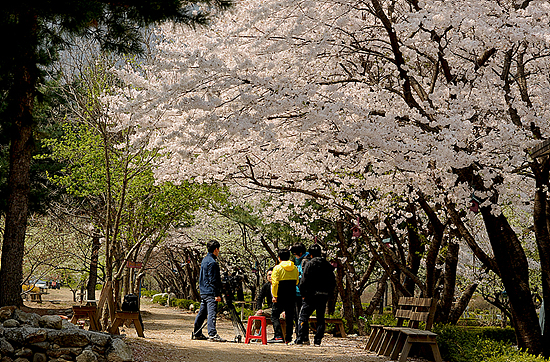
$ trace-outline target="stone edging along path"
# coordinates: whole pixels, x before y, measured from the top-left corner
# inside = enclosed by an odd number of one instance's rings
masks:
[[[79,328],[59,315],[40,315],[36,313],[28,313],[15,307],[1,307],[0,312],[0,357],[2,362],[12,361],[21,362],[44,362],[48,361],[57,362],[75,361],[80,362],[132,362],[132,351],[121,338],[115,338],[107,333],[88,331]]]

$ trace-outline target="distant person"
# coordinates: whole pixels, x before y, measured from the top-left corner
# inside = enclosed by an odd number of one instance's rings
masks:
[[[280,249],[278,253],[279,264],[274,267],[272,275],[272,285],[271,289],[273,305],[271,318],[274,330],[274,338],[268,341],[271,343],[283,343],[286,339],[286,343],[292,342],[296,290],[296,286],[298,282],[298,271],[294,263],[290,260],[290,251],[287,249]],[[283,340],[283,333],[279,319],[283,311],[285,314],[286,327],[285,336],[285,340]]]
[[[332,296],[336,283],[333,266],[323,257],[321,247],[317,244],[312,244],[309,249],[312,258],[304,265],[302,277],[300,281],[299,286],[303,300],[303,305],[298,319],[300,324],[299,331],[295,344],[300,345],[309,339],[309,328],[304,328],[307,324],[310,316],[316,310],[316,332],[314,338],[314,346],[320,346],[325,330],[325,311],[328,299]]]
[[[271,285],[272,287],[271,279],[272,275],[273,267],[268,269],[266,276],[267,280],[263,285],[260,291],[256,300],[256,306],[257,310],[255,314],[257,316],[264,316],[267,318],[271,318],[272,312],[272,302]],[[259,335],[259,331],[261,328],[261,321],[255,319],[254,323],[254,327],[255,335]],[[264,308],[264,300],[267,307],[268,308]]]
[[[290,248],[290,252],[294,255],[295,261],[294,262],[298,270],[299,276],[299,281],[302,276],[303,270],[303,264],[310,258],[310,254],[306,250],[305,246],[301,243],[296,243]],[[300,290],[298,286],[296,286],[296,290],[295,309],[294,319],[296,327],[296,336],[300,333],[298,328],[302,328],[298,322],[298,317],[300,313],[302,307],[303,301]],[[309,345],[309,339],[303,341],[303,344]],[[304,328],[308,328],[307,323]]]
[[[221,293],[222,289],[220,271],[217,259],[219,252],[220,245],[218,241],[212,240],[207,242],[207,248],[208,254],[202,259],[199,280],[199,284],[201,299],[200,309],[195,319],[194,326],[194,331],[192,335],[192,339],[201,340],[208,340],[216,342],[225,342],[226,340],[220,337],[217,332],[216,327],[217,303],[221,301]],[[208,338],[202,332],[203,322],[207,319]]]

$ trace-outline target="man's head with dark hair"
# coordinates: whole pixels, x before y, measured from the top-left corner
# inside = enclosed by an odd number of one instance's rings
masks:
[[[290,247],[290,252],[294,255],[300,256],[304,254],[306,252],[306,248],[305,247],[302,243],[296,243]]]
[[[211,240],[207,242],[207,249],[209,253],[213,253],[215,249],[219,249],[220,248],[220,244],[218,241],[214,240]]]
[[[312,244],[309,248],[308,253],[313,257],[321,257],[322,255],[322,250],[320,245],[318,244]]]
[[[282,261],[286,261],[290,259],[290,251],[287,249],[279,249],[278,254],[279,259]]]

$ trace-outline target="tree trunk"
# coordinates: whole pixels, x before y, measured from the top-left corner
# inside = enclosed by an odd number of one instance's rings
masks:
[[[468,305],[473,295],[477,288],[478,283],[473,283],[468,287],[462,295],[460,299],[452,309],[447,322],[451,324],[456,324],[464,311]]]
[[[548,192],[544,191],[549,187],[549,159],[545,158],[542,165],[537,162],[531,163],[531,167],[535,175],[536,185],[533,214],[534,222],[534,228],[538,249],[541,266],[541,275],[543,298],[546,301],[550,301],[550,241]],[[544,325],[544,329],[542,337],[543,340],[542,345],[544,346],[543,355],[547,357],[550,356],[550,323],[546,322]],[[550,316],[550,303],[544,302],[544,311],[545,315]]]
[[[456,273],[458,261],[459,247],[459,243],[449,243],[448,246],[445,267],[444,284],[442,296],[438,304],[438,308],[435,319],[435,323],[448,323],[454,297],[456,282]]]
[[[512,315],[515,325],[515,329],[518,345],[521,349],[529,349],[530,353],[539,354],[543,352],[540,326],[531,295],[529,284],[528,264],[526,256],[519,240],[505,217],[501,214],[497,216],[493,215],[491,207],[482,207],[481,211],[496,261],[501,274],[501,278],[509,298]]]
[[[377,306],[381,304],[387,287],[388,273],[384,272],[380,279],[379,278],[377,289],[371,300],[369,305],[365,311],[365,315],[369,316],[373,314]]]
[[[19,306],[24,305],[21,296],[22,270],[25,238],[28,215],[30,183],[30,168],[34,146],[33,133],[33,119],[32,115],[37,77],[36,55],[37,37],[37,19],[35,14],[28,12],[19,14],[19,31],[5,36],[18,38],[9,43],[17,45],[17,50],[8,48],[3,50],[15,54],[21,54],[20,58],[15,60],[16,65],[13,76],[13,83],[8,99],[7,117],[12,123],[8,130],[11,144],[10,149],[8,184],[8,198],[1,260],[0,281],[0,306],[14,305]]]
[[[87,298],[90,300],[95,300],[95,293],[97,282],[97,272],[98,266],[99,252],[101,245],[99,236],[95,235],[92,238],[92,248],[90,262],[90,267],[88,283],[86,288],[87,292]]]
[[[425,249],[419,237],[418,230],[419,230],[415,207],[411,203],[407,207],[407,211],[413,214],[413,216],[407,219],[407,226],[408,244],[407,263],[406,265],[413,274],[417,275],[420,267],[423,253]],[[416,284],[412,279],[405,277],[404,288],[414,297]]]

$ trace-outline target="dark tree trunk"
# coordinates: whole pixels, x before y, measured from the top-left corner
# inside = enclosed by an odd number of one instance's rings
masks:
[[[435,318],[435,323],[448,323],[450,315],[455,292],[456,280],[456,273],[458,261],[459,247],[459,243],[449,243],[448,245],[445,265],[444,284],[442,296],[438,304],[438,309]]]
[[[99,236],[92,236],[92,247],[90,263],[90,267],[88,283],[86,288],[87,292],[88,299],[95,299],[95,293],[97,282],[98,277],[97,276],[98,264],[99,256],[99,252],[101,245]]]
[[[464,311],[468,305],[473,295],[477,288],[478,283],[473,283],[466,289],[459,300],[456,304],[451,311],[447,322],[451,324],[456,324]]]
[[[531,167],[535,175],[536,185],[533,214],[534,220],[534,227],[541,266],[541,274],[543,297],[545,301],[550,301],[550,246],[549,211],[548,194],[545,190],[549,185],[549,174],[550,168],[549,159],[545,158],[542,165],[537,162],[532,162]],[[547,357],[550,356],[550,323],[546,322],[544,325],[544,329],[542,337],[543,355]],[[544,309],[545,315],[550,316],[550,302],[544,302]]]
[[[365,314],[369,316],[373,314],[377,306],[381,304],[387,287],[388,274],[386,271],[379,280],[378,283],[377,289],[371,300],[369,305],[365,311]]]
[[[354,289],[349,286],[350,282],[346,282],[346,275],[344,271],[344,267],[339,261],[336,271],[336,280],[339,293],[342,299],[342,318],[352,324],[354,319],[353,310],[352,296],[350,293]]]
[[[197,288],[198,282],[198,278],[200,271],[200,265],[197,260],[196,256],[190,251],[185,254],[188,260],[185,264],[185,268],[187,276],[188,276],[190,292],[191,299],[196,301],[200,301],[200,293]]]
[[[13,76],[14,83],[9,95],[6,113],[12,123],[9,129],[11,146],[10,151],[8,182],[8,198],[1,260],[0,281],[0,306],[15,305],[19,306],[23,304],[21,296],[22,270],[26,229],[27,225],[30,184],[30,168],[34,146],[33,135],[33,120],[32,113],[37,79],[36,56],[35,49],[37,45],[37,19],[34,13],[21,13],[19,17],[18,32],[6,36],[18,38],[8,43],[17,45],[18,49],[6,49],[2,50],[21,56],[17,60]]]
[[[407,209],[413,216],[407,219],[407,231],[409,244],[409,248],[407,256],[407,266],[413,274],[418,275],[418,273],[424,251],[424,247],[419,237],[418,231],[419,229],[416,214],[416,210],[412,204],[409,204]],[[415,288],[416,284],[411,278],[406,278],[404,284],[405,289],[413,296],[415,295]]]
[[[428,204],[423,195],[420,195],[419,200],[420,205],[428,217],[430,226],[433,233],[433,237],[426,254],[426,293],[425,297],[434,297],[437,281],[436,268],[437,258],[442,244],[445,227],[441,222],[431,206]]]
[[[495,258],[497,262],[503,284],[509,297],[510,305],[514,322],[518,346],[523,349],[527,348],[532,354],[538,354],[543,352],[540,326],[531,295],[529,285],[528,264],[526,256],[520,242],[504,216],[501,214],[497,216],[493,215],[490,207],[482,207],[481,211]]]

